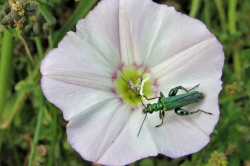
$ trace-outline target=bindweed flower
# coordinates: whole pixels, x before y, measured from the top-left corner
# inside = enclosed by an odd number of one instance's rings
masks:
[[[86,18],[77,22],[77,32],[69,32],[59,44],[58,48],[51,50],[41,63],[41,72],[43,76],[41,81],[42,89],[47,99],[61,109],[65,120],[69,121],[67,128],[67,134],[69,143],[84,159],[106,165],[124,165],[149,156],[155,156],[160,153],[170,157],[175,158],[197,152],[209,142],[209,137],[219,118],[218,95],[221,89],[221,78],[224,59],[222,47],[213,34],[209,32],[204,24],[198,20],[189,17],[178,12],[172,7],[157,4],[149,0],[103,0],[88,14]],[[137,135],[145,115],[142,114],[143,104],[154,103],[158,100],[147,100],[143,97],[138,98],[138,94],[150,97],[159,97],[160,91],[168,97],[169,90],[180,85],[188,89],[193,87],[200,84],[195,90],[204,93],[204,98],[201,102],[182,107],[191,112],[199,109],[214,114],[210,115],[200,112],[187,116],[177,116],[174,111],[166,111],[163,124],[159,128],[154,127],[161,123],[158,111],[148,115],[137,138]],[[178,94],[185,93],[185,91],[179,90]]]

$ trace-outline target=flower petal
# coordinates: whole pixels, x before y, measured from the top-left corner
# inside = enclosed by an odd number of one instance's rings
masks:
[[[41,84],[43,92],[47,99],[54,104],[63,111],[63,115],[65,120],[69,120],[77,115],[82,112],[84,112],[89,108],[94,105],[98,103],[114,97],[113,97],[112,93],[101,90],[95,89],[90,88],[68,83],[51,78],[47,77],[42,77]]]
[[[48,53],[42,62],[41,67],[41,72],[43,76],[47,76],[52,78],[79,85],[88,86],[95,88],[98,87],[102,87],[104,82],[111,85],[111,78],[114,71],[120,65],[118,27],[118,0],[109,0],[104,3],[100,2],[92,12],[91,11],[84,20],[80,20],[77,25],[77,33],[69,32],[59,44],[58,48],[53,50]],[[93,75],[94,73],[96,77],[89,78],[89,75]]]
[[[191,18],[176,11],[173,7],[169,7],[165,5],[160,5],[155,3],[150,0],[146,0],[142,1],[138,0],[130,0],[126,1],[120,1],[119,19],[121,50],[122,61],[128,64],[134,63],[135,62],[139,64],[144,63],[150,68],[182,51],[187,49],[198,43],[199,43],[207,39],[211,35],[203,23],[198,20]]]
[[[138,137],[137,136],[138,133],[141,126],[142,120],[143,122],[144,117],[141,113],[141,110],[134,110],[127,123],[119,135],[110,147],[106,152],[100,159],[98,163],[102,163],[105,165],[125,165],[140,159],[143,158],[151,156],[155,156],[158,154],[158,150],[155,144],[155,137],[157,137],[157,135],[153,135],[148,131],[147,127],[143,126],[142,130]]]
[[[202,42],[198,43],[195,45],[171,57],[154,67],[151,71],[153,75],[158,81],[158,83],[163,85],[170,84],[176,84],[173,86],[177,86],[181,84],[188,84],[194,86],[198,84],[205,85],[213,83],[214,81],[217,82],[220,80],[222,73],[222,69],[224,61],[224,55],[221,44],[217,40],[213,35],[209,35],[207,39]]]
[[[117,67],[117,65],[120,65],[120,58],[119,41],[120,43],[119,37],[118,10],[119,1],[115,0],[110,0],[104,1],[99,2],[97,6],[87,15],[85,19],[80,20],[77,25],[77,34],[86,41],[80,45],[84,46],[89,45],[94,50],[96,54],[90,55],[95,57],[95,60],[103,59],[105,65],[112,66],[115,70]]]
[[[151,134],[154,138],[158,151],[158,152],[170,157],[175,158],[179,157],[199,151],[202,148],[207,144],[209,140],[209,136],[200,129],[190,118],[190,116],[180,116],[176,115],[173,111],[169,111],[165,113],[164,124],[156,129],[154,125],[158,125],[161,121],[156,113],[152,114],[148,119],[145,125],[148,129]]]
[[[112,78],[113,73],[120,64],[118,28],[118,1],[114,0],[108,0],[110,1],[100,2],[97,6],[84,20],[80,20],[77,25],[77,33],[69,32],[59,44],[58,48],[50,51],[41,63],[41,72],[43,76],[42,83],[43,91],[47,99],[63,110],[65,119],[68,120],[87,108],[112,96],[110,92],[113,87]]]
[[[87,72],[94,73],[109,73],[111,72],[113,68],[112,68],[101,58],[96,56],[97,54],[95,49],[90,46],[89,45],[85,40],[75,33],[73,32],[69,32],[59,44],[58,48],[54,49],[48,53],[42,62],[41,69],[41,71],[43,75],[49,75],[51,70],[55,72],[52,74],[56,74],[56,72],[71,71]]]
[[[41,72],[44,77],[48,77],[65,82],[78,85],[87,86],[93,88],[100,88],[104,90],[109,90],[112,85],[111,75],[112,76],[111,72],[112,70],[101,62],[91,56],[93,52],[85,50],[81,44],[83,40],[80,37],[73,33],[69,33],[60,44],[58,48],[53,50],[48,53],[44,59],[41,64]]]
[[[221,90],[221,83],[217,83],[205,86],[202,86],[202,85],[196,90],[198,90],[203,93],[205,97],[201,103],[191,110],[189,111],[195,111],[198,109],[208,112],[212,113],[214,115],[208,115],[204,113],[200,112],[199,114],[196,114],[189,116],[197,126],[208,135],[210,135],[213,131],[213,130],[219,119],[219,113],[220,115],[219,108],[218,99],[218,95]],[[185,107],[188,109],[191,109],[187,107]]]
[[[122,104],[117,100],[112,100],[110,101],[104,101],[95,105],[91,107],[86,111],[80,114],[71,120],[67,126],[68,139],[71,145],[80,153],[82,157],[88,160],[103,164],[112,163],[116,163],[116,160],[120,160],[119,157],[113,157],[118,155],[109,156],[111,154],[107,154],[107,150],[112,146],[128,121],[131,115],[132,111],[129,111],[128,106]],[[108,158],[114,158],[108,161],[106,157],[101,160],[106,154]],[[123,144],[119,141],[119,145]],[[121,148],[120,151],[124,151]]]
[[[71,120],[68,125],[67,128],[68,139],[70,143],[81,155],[85,159],[106,165],[125,165],[141,158],[159,154],[155,145],[155,138],[147,129],[143,127],[141,134],[137,137],[138,132],[144,117],[141,113],[141,111],[133,111],[129,110],[127,106],[123,105],[116,100],[110,101],[104,101],[90,108],[86,112],[79,115]],[[105,112],[105,114],[99,115],[99,112]]]

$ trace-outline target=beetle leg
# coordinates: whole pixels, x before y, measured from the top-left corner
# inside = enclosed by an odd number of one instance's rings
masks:
[[[162,118],[162,122],[158,125],[154,127],[159,127],[163,124],[165,113],[162,109],[160,112],[159,110],[159,116],[161,120]]]
[[[176,108],[175,111],[176,114],[181,116],[190,115],[194,114],[198,112],[202,112],[210,115],[214,115],[212,113],[206,112],[198,109],[197,111],[191,112],[188,111],[181,108]]]
[[[171,89],[169,93],[169,96],[175,96],[177,93],[179,89],[183,90],[187,93],[198,87],[200,84],[199,84],[195,86],[189,90],[188,91],[185,87],[181,86],[178,86],[174,88]]]

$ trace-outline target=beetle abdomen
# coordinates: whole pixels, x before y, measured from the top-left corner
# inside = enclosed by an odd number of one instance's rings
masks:
[[[165,111],[166,110],[171,110],[173,109],[182,107],[188,105],[195,103],[200,102],[204,97],[203,93],[195,93],[185,96],[183,96],[179,98],[175,98],[177,99],[170,101],[172,102],[165,102],[164,104],[166,107]]]

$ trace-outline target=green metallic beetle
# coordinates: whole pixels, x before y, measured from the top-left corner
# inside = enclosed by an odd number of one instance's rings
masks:
[[[198,112],[202,112],[210,115],[214,115],[212,113],[206,112],[198,109],[197,111],[191,112],[181,108],[181,107],[196,103],[202,101],[204,97],[203,93],[196,91],[191,91],[199,86],[199,84],[189,90],[188,90],[182,86],[178,86],[174,88],[171,89],[168,95],[168,97],[165,97],[161,91],[160,93],[160,97],[149,98],[148,98],[144,95],[138,95],[137,92],[139,92],[141,87],[140,86],[136,86],[132,87],[132,81],[130,78],[128,82],[122,77],[122,78],[127,84],[129,89],[137,95],[145,108],[142,109],[142,113],[146,115],[142,123],[137,136],[139,136],[141,129],[146,118],[148,113],[151,114],[155,112],[159,111],[159,116],[162,121],[160,124],[155,126],[155,127],[159,127],[163,124],[164,120],[165,112],[166,111],[174,110],[177,115],[183,116],[190,115],[194,114]],[[143,97],[149,100],[157,99],[158,98],[158,102],[153,104],[149,104],[145,106],[140,97]],[[187,93],[184,94],[176,95],[179,89],[183,90]],[[141,83],[142,81],[142,77],[138,75],[138,79]]]
[[[153,104],[148,104],[143,110],[142,108],[142,113],[146,115],[143,121],[137,136],[139,136],[142,127],[148,113],[153,114],[151,113],[159,111],[159,116],[162,121],[160,124],[155,126],[155,127],[159,127],[163,124],[165,113],[165,111],[169,111],[174,109],[174,110],[177,115],[184,116],[194,114],[198,112],[202,112],[210,115],[214,115],[212,113],[206,112],[198,109],[197,111],[191,112],[181,108],[181,107],[192,104],[197,103],[203,100],[204,96],[203,93],[196,91],[191,91],[195,88],[199,86],[199,84],[189,90],[181,86],[178,86],[170,90],[168,97],[165,97],[161,91],[160,93],[160,97],[151,98],[149,99],[145,96],[142,96],[149,100],[150,100],[158,98],[158,102]],[[188,93],[177,95],[176,95],[179,89],[181,89],[187,92]]]

